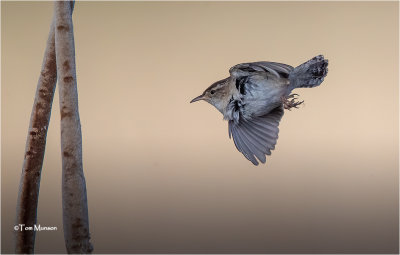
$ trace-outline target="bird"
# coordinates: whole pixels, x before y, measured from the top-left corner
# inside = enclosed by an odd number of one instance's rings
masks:
[[[228,130],[229,138],[233,137],[234,143],[238,151],[242,153],[245,157],[255,165],[266,162],[266,155],[271,155],[271,150],[274,150],[277,142],[279,130],[279,124],[284,113],[284,109],[290,110],[297,107],[305,101],[298,101],[298,94],[291,94],[292,90],[299,88],[311,88],[319,86],[324,80],[328,71],[328,60],[322,55],[318,55],[296,67],[280,63],[263,61],[237,64],[229,69],[230,76],[224,79],[215,82],[210,86],[200,95],[191,100],[190,103],[196,102],[202,100],[206,101],[222,113],[223,119],[228,121]]]

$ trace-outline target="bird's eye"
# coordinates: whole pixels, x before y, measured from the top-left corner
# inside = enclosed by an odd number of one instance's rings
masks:
[[[210,93],[213,94],[215,93],[215,90],[211,90]]]

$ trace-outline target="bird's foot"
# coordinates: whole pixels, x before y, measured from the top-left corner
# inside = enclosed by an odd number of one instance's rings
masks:
[[[285,109],[291,110],[291,108],[299,108],[297,107],[305,101],[294,101],[299,98],[297,98],[298,94],[291,94],[291,95],[284,97],[282,97],[282,102]]]

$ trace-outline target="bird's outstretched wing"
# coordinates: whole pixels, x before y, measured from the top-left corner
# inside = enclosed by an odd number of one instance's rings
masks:
[[[238,78],[244,76],[248,76],[255,72],[259,72],[261,71],[270,73],[278,78],[288,78],[290,72],[294,69],[292,66],[280,63],[272,62],[254,62],[250,63],[244,63],[236,65],[230,68],[229,72],[234,78]]]
[[[241,117],[238,123],[233,120],[229,120],[228,125],[229,133],[229,137],[232,136],[237,149],[249,160],[255,165],[259,164],[258,160],[264,164],[266,161],[266,155],[270,155],[272,150],[274,149],[278,138],[279,124],[284,112],[282,106],[274,108],[271,112],[263,116],[253,118],[249,120]]]

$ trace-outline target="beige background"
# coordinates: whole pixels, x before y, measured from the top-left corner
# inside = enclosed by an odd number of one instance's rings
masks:
[[[166,2],[162,3],[124,2],[77,2],[73,17],[74,21],[78,85],[82,126],[84,167],[87,183],[92,238],[96,253],[152,253],[163,252],[208,253],[385,253],[398,251],[398,69],[398,3],[394,2],[295,2]],[[276,149],[265,165],[255,167],[240,154],[228,137],[227,126],[219,112],[206,103],[189,104],[190,100],[212,83],[227,76],[229,67],[240,62],[267,60],[297,65],[318,54],[324,54],[329,60],[329,75],[319,88],[297,90],[306,106],[285,113],[280,126],[280,136]],[[13,252],[12,236],[18,187],[30,114],[53,9],[52,2],[2,2],[2,102],[2,162],[2,253]],[[58,226],[57,232],[41,232],[37,234],[36,253],[64,253],[61,211],[61,174],[58,94],[56,94],[49,132],[41,185],[38,220],[41,225]]]

